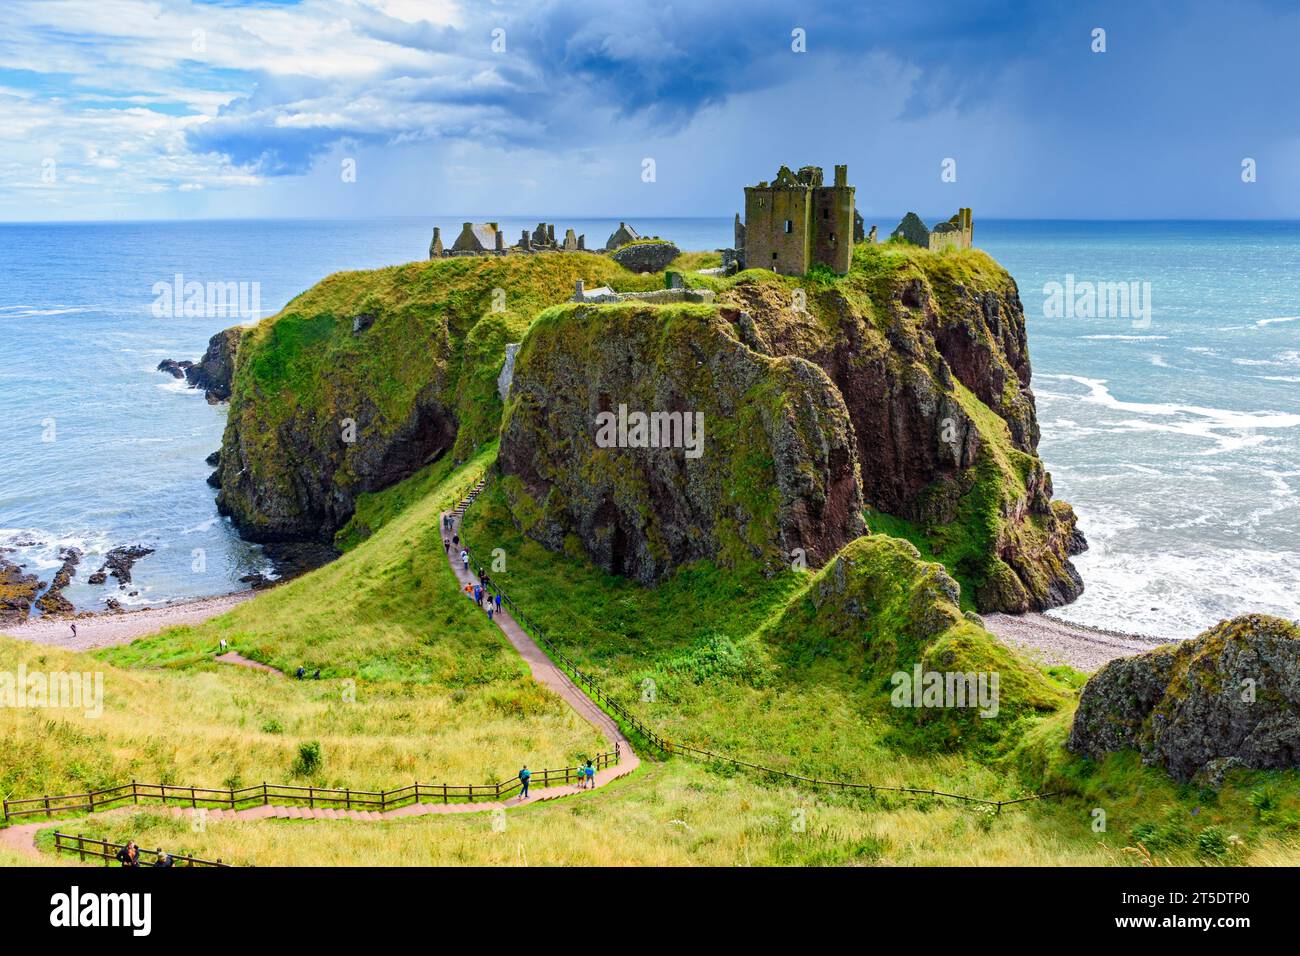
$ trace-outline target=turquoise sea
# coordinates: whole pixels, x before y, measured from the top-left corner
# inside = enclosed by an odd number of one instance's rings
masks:
[[[1253,609],[1300,619],[1300,223],[983,221],[975,219],[975,240],[1017,278],[1027,315],[1044,456],[1059,496],[1075,504],[1092,549],[1076,561],[1088,587],[1079,602],[1052,613],[1080,623],[1172,637],[1187,637],[1226,616]],[[106,549],[138,543],[157,549],[135,567],[131,606],[231,591],[252,570],[270,570],[259,547],[242,542],[215,512],[204,457],[219,446],[225,410],[154,369],[162,358],[198,358],[213,332],[248,317],[157,315],[158,283],[257,283],[260,315],[268,315],[326,274],[425,258],[433,224],[454,238],[460,222],[482,215],[397,220],[0,224],[0,543],[31,569],[53,570],[60,546],[76,545],[88,553],[68,595],[80,607],[98,608],[109,595],[124,598],[113,580],[96,588],[85,581]],[[1043,289],[1087,283],[1134,283],[1138,293],[1123,316],[1060,315]],[[730,245],[730,217],[632,221],[641,232],[669,237],[686,249]],[[545,217],[601,246],[618,221]],[[510,236],[535,225],[540,216],[501,222]]]

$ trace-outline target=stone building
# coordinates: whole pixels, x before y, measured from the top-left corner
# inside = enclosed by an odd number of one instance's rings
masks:
[[[504,236],[495,222],[477,224],[466,221],[451,250],[453,254],[460,253],[479,254],[505,251]]]
[[[973,237],[973,229],[972,210],[968,207],[963,207],[946,222],[939,223],[929,233],[928,248],[932,251],[939,251],[945,249],[968,249],[972,247]]]
[[[841,275],[849,272],[855,229],[854,187],[847,184],[847,165],[836,165],[833,185],[824,186],[822,168],[813,166],[801,167],[797,174],[783,165],[774,180],[745,188],[745,222],[735,224],[738,254],[742,249],[745,268],[769,268],[781,274],[802,275],[819,263]]]
[[[620,220],[619,226],[609,237],[603,249],[607,252],[611,252],[622,246],[641,238],[640,234],[632,227]]]
[[[445,249],[439,227],[434,227],[429,253],[429,259],[450,256],[525,253],[548,251],[586,251],[585,235],[576,235],[573,229],[567,229],[564,238],[557,244],[554,224],[541,223],[530,233],[527,229],[521,230],[520,240],[508,246],[504,233],[496,222],[480,223],[465,222],[451,249]]]

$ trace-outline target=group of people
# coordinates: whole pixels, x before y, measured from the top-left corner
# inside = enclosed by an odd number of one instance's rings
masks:
[[[120,848],[116,854],[116,858],[123,867],[137,867],[141,865],[139,848],[134,840],[129,840],[126,845]],[[160,848],[156,851],[156,858],[153,867],[173,867],[174,861],[172,857]]]
[[[594,789],[596,771],[592,760],[588,759],[585,764],[578,768],[578,785],[580,789]],[[521,785],[521,800],[529,798],[529,793],[531,777],[531,772],[525,764],[517,775]]]
[[[500,614],[503,598],[500,592],[493,592],[482,583],[466,583],[463,589],[464,593],[480,607],[485,608],[489,621],[493,620],[495,614]]]

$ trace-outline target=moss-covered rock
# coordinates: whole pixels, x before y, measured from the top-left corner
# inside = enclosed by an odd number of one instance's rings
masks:
[[[279,314],[238,333],[230,410],[220,458],[218,506],[253,540],[329,539],[353,512],[357,495],[385,488],[445,454],[464,461],[498,433],[502,405],[495,386],[507,342],[518,341],[537,311],[571,296],[575,280],[633,289],[653,288],[654,280],[634,277],[602,255],[580,253],[549,253],[523,256],[456,257],[371,271],[335,274],[293,300]]]
[[[759,355],[737,339],[730,324],[709,306],[573,305],[548,310],[534,324],[518,352],[498,459],[517,520],[529,535],[558,552],[572,534],[600,567],[650,584],[682,564],[708,557],[726,566],[790,567],[798,549],[809,563],[820,564],[863,528],[853,428],[838,392],[822,370],[801,358]],[[635,431],[602,443],[601,428],[621,414],[626,418],[639,413],[686,416],[698,447],[638,447]]]
[[[1109,663],[1086,683],[1069,737],[1069,750],[1096,759],[1125,748],[1140,750],[1144,763],[1163,768],[1178,780],[1189,780],[1204,768],[1233,764],[1253,769],[1288,769],[1300,767],[1300,628],[1290,622],[1263,615],[1247,615],[1222,623],[1194,639]]]
[[[787,660],[794,661],[832,654],[848,659],[859,679],[878,689],[881,711],[901,727],[895,736],[899,742],[923,747],[990,746],[1011,741],[1034,716],[1053,711],[1066,700],[1064,693],[985,630],[974,615],[968,617],[959,607],[959,586],[940,564],[923,561],[917,549],[906,541],[882,535],[870,535],[851,542],[816,576],[803,599],[795,601],[768,627],[767,637],[786,649]],[[997,694],[992,706],[983,707],[969,697],[961,707],[953,697],[933,706],[898,693],[904,683],[910,685],[918,668],[922,675],[943,675],[946,687],[949,676],[980,679]]]
[[[851,271],[842,278],[819,274],[799,279],[750,270],[719,289],[717,302],[746,344],[769,355],[798,355],[822,367],[839,389],[855,426],[865,499],[875,513],[907,523],[909,532],[960,576],[980,610],[1018,612],[1064,604],[1082,592],[1082,582],[1068,558],[1086,546],[1069,505],[1052,501],[1051,480],[1035,453],[1039,435],[1030,380],[1024,317],[1014,280],[986,254],[975,250],[939,253],[895,243],[857,246]],[[900,529],[869,517],[892,534]]]

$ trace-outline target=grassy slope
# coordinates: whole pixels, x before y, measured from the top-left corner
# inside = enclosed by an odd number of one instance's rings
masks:
[[[412,782],[485,783],[512,776],[521,760],[561,767],[602,747],[600,738],[564,704],[534,683],[506,639],[458,591],[444,557],[438,526],[438,510],[461,496],[488,461],[484,455],[448,477],[442,465],[428,478],[431,491],[343,558],[199,626],[175,628],[130,645],[87,655],[0,639],[0,669],[13,670],[24,660],[30,670],[99,670],[105,673],[105,715],[95,720],[77,712],[0,709],[0,737],[13,744],[0,750],[0,791],[9,797],[72,792],[131,780],[217,786],[231,782],[291,782],[291,766],[300,742],[319,740],[326,759],[314,783],[369,788]],[[210,661],[222,636],[239,652],[291,673],[300,663],[322,669],[322,680],[301,682]],[[343,700],[348,678],[355,681],[355,704]]]

